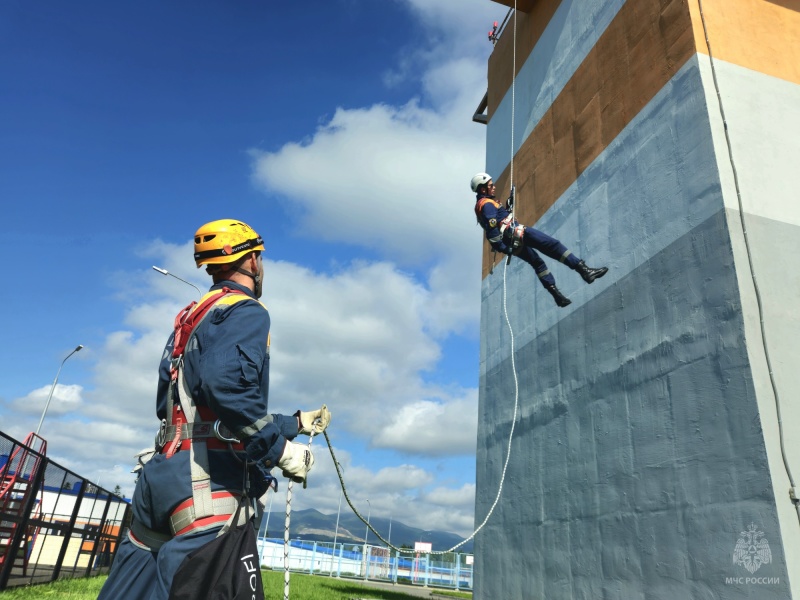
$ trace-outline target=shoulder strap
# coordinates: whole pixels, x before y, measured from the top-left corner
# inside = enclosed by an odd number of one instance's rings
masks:
[[[484,197],[476,202],[475,209],[476,215],[479,219],[482,215],[482,209],[485,204],[490,202],[500,209],[500,204],[494,200],[488,197]]]
[[[182,355],[186,344],[193,331],[205,317],[209,310],[220,300],[225,296],[229,294],[237,294],[246,295],[241,290],[224,287],[216,292],[207,294],[199,303],[193,301],[188,305],[176,316],[174,325],[175,329],[174,344],[172,356],[176,358]]]

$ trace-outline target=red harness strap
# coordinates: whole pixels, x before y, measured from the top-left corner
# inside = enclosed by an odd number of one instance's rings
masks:
[[[175,336],[172,357],[177,358],[182,355],[186,344],[195,326],[203,317],[208,310],[219,300],[224,296],[228,294],[245,294],[241,290],[224,287],[215,294],[209,296],[204,300],[199,303],[193,301],[188,305],[176,316],[174,324]]]

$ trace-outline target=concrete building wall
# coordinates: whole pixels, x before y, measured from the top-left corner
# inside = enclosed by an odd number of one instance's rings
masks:
[[[514,83],[514,172],[518,218],[557,237],[591,265],[609,265],[609,275],[589,286],[565,267],[548,260],[560,288],[574,303],[565,309],[557,308],[525,262],[497,263],[485,248],[482,293],[480,407],[477,471],[476,522],[480,523],[492,506],[501,477],[517,397],[518,411],[501,500],[476,541],[475,598],[800,598],[800,522],[789,497],[776,406],[781,406],[786,462],[799,478],[798,333],[800,189],[800,57],[796,57],[800,14],[789,0],[704,0],[702,20],[698,0],[586,0],[579,2],[540,0],[517,18],[517,74]],[[487,166],[505,198],[511,185],[512,20],[490,58]],[[752,573],[733,561],[734,549],[752,523],[769,545],[772,559]],[[779,403],[773,392],[760,325],[762,315]],[[716,91],[719,86],[731,145],[729,151]],[[513,328],[514,362],[505,312]],[[712,49],[714,71],[705,40],[707,30]]]

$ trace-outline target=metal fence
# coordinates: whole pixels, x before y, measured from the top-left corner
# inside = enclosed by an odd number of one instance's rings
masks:
[[[50,582],[60,578],[87,577],[107,573],[117,548],[130,523],[131,513],[129,502],[46,458],[46,442],[31,433],[23,444],[0,432],[0,590],[15,586]],[[316,542],[306,540],[290,540],[289,569],[294,571],[320,575],[400,583],[468,591],[473,587],[472,555],[458,553],[440,554],[394,552],[384,546],[344,543]],[[258,538],[261,567],[284,570],[283,540]]]
[[[333,544],[329,542],[316,542],[305,540],[290,540],[288,561],[290,571],[321,575],[398,583],[471,591],[473,586],[473,555],[459,553],[431,554],[422,552],[400,553],[381,546],[347,543]],[[276,570],[285,570],[283,540],[275,538],[258,538],[261,566]]]
[[[46,441],[31,433],[23,444],[0,431],[0,591],[13,586],[50,582],[60,578],[86,577],[106,573],[130,518],[129,502],[50,460],[46,456]]]

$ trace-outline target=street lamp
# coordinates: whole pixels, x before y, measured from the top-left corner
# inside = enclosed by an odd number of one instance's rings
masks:
[[[371,510],[371,504],[369,499],[367,499],[368,507],[368,512],[367,525],[365,533],[364,552],[363,550],[364,560],[364,567],[365,565],[364,574],[364,580],[368,579],[368,572],[367,549],[367,540],[369,529],[369,525]]]
[[[82,349],[84,345],[78,345],[67,357],[63,359],[51,387],[44,409],[35,433],[38,436],[40,430],[49,406],[51,400],[62,368],[67,359],[71,357],[74,354]]]
[[[390,518],[389,527],[388,537],[387,541],[389,546],[391,545],[391,533],[392,521],[393,515],[390,514]]]
[[[367,499],[368,507],[368,512],[367,525],[365,533],[365,545],[366,547],[368,533],[369,531],[369,525],[371,510],[371,504],[369,499]]]
[[[198,294],[202,297],[202,293],[198,287],[185,280],[162,268],[156,266],[152,266],[152,269],[166,276],[168,275],[179,280],[180,281],[189,285],[197,290]]]

